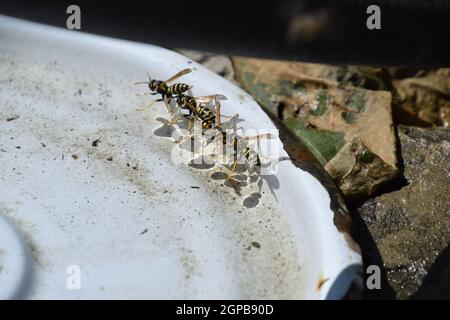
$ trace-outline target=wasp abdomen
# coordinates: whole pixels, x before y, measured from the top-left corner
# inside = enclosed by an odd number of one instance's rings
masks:
[[[208,108],[204,106],[198,106],[197,109],[197,113],[199,118],[203,120],[208,126],[208,127],[212,127],[212,126],[215,122],[215,114]]]
[[[243,151],[243,153],[244,157],[248,160],[250,157],[250,149],[249,147],[245,147]]]
[[[177,84],[173,84],[169,89],[169,93],[175,95],[183,93],[188,90],[189,90],[190,86],[186,84],[182,83],[175,83]]]

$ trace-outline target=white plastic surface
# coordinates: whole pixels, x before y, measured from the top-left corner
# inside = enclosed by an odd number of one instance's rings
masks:
[[[132,86],[133,82],[146,80],[146,70],[155,78],[163,80],[183,68],[190,67],[196,70],[182,79],[193,86],[194,95],[221,93],[229,98],[222,105],[223,114],[239,113],[244,128],[274,129],[274,125],[250,96],[229,82],[187,58],[162,48],[64,30],[0,16],[0,214],[12,221],[27,241],[32,257],[22,269],[30,269],[28,276],[0,271],[0,283],[17,281],[17,288],[23,280],[28,284],[20,294],[22,298],[60,298],[71,299],[88,298],[219,299],[302,298],[321,299],[326,297],[339,274],[351,266],[361,264],[361,256],[349,248],[344,236],[335,228],[328,193],[315,178],[286,161],[281,162],[277,176],[264,181],[259,204],[253,208],[244,207],[243,200],[256,191],[252,185],[239,196],[210,177],[212,170],[197,170],[188,166],[172,164],[170,154],[174,144],[171,140],[154,134],[161,124],[157,117],[167,118],[166,110],[161,103],[145,113],[135,109],[146,105],[151,98],[134,96],[136,92],[145,92],[145,87]],[[342,297],[355,274],[351,273],[333,289],[332,297]],[[2,297],[14,296],[16,288],[2,289]],[[9,247],[15,257],[21,256],[22,248],[16,245]],[[1,243],[14,242],[13,236],[1,235]],[[91,144],[100,138],[96,148]],[[326,280],[319,290],[318,282]]]
[[[31,258],[31,253],[26,242],[25,241],[22,236],[12,223],[2,216],[0,216],[0,300],[20,298],[27,290],[31,279],[31,271],[29,267],[32,263]]]

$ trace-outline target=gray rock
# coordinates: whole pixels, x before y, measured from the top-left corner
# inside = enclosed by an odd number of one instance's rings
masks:
[[[232,82],[236,85],[240,87],[240,84],[234,80],[234,70],[232,62],[229,56],[225,55],[220,55],[206,52],[190,50],[182,49],[177,49],[177,51],[186,56],[199,63],[228,80]]]
[[[364,203],[356,210],[362,219],[356,227],[355,236],[361,244],[366,265],[382,263],[385,273],[384,285],[389,287],[381,291],[383,297],[395,297],[400,299],[415,298],[425,299],[450,298],[450,164],[450,131],[445,129],[425,129],[401,126],[398,129],[401,157],[403,161],[403,173],[406,180],[398,189],[381,195]],[[368,292],[368,297],[377,297],[380,293]]]

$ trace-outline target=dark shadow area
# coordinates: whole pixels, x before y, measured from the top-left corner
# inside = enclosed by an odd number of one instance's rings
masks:
[[[253,193],[246,197],[243,201],[243,203],[244,207],[248,208],[252,208],[256,207],[259,203],[262,196],[259,192],[257,193]]]
[[[353,221],[351,234],[353,238],[360,246],[363,260],[363,273],[362,273],[365,289],[363,295],[363,299],[396,299],[395,291],[393,290],[388,281],[386,270],[385,270],[381,256],[376,244],[365,222],[353,206],[349,206],[350,213]],[[366,285],[367,275],[365,271],[369,265],[376,265],[380,267],[381,273],[381,289],[367,290]]]
[[[434,263],[428,271],[427,275],[423,281],[422,284],[415,294],[412,295],[410,299],[415,300],[421,299],[444,300],[450,300],[450,246],[447,246],[445,250],[438,256]]]
[[[396,152],[398,163],[399,175],[394,179],[382,187],[371,195],[371,199],[361,199],[353,201],[347,204],[353,221],[352,232],[352,236],[361,248],[364,267],[365,271],[369,265],[376,265],[380,267],[381,273],[381,290],[365,290],[364,295],[364,299],[396,299],[396,295],[394,290],[389,284],[387,277],[387,272],[383,265],[382,259],[375,242],[366,223],[359,213],[357,209],[364,205],[372,211],[375,211],[375,203],[373,199],[383,194],[393,192],[399,190],[408,185],[408,181],[402,174],[404,171],[404,163],[402,155],[402,147],[399,138],[397,125],[394,130],[396,141]],[[368,275],[363,273],[365,281]]]
[[[162,126],[154,130],[154,134],[159,137],[170,138],[172,137],[173,133],[175,130],[173,127],[165,123]]]
[[[189,167],[199,170],[207,170],[211,169],[215,167],[215,164],[205,160],[203,156],[198,156],[190,161],[188,164]]]
[[[361,298],[360,293],[362,284],[359,277],[361,273],[361,265],[351,265],[345,269],[340,273],[336,279],[332,284],[329,290],[325,299],[328,300],[337,300],[342,298],[352,300],[359,299]],[[346,292],[346,296],[342,297],[342,292]],[[344,291],[343,288],[347,288]]]
[[[188,1],[130,1],[124,2],[78,0],[74,3],[81,8],[81,31],[165,46],[236,55],[278,59],[287,59],[326,63],[381,65],[417,65],[440,66],[450,65],[450,48],[445,40],[450,38],[448,24],[449,2],[444,0],[426,1],[397,1],[383,0],[365,1],[343,0],[310,0],[246,1],[232,0],[212,3],[206,0]],[[41,1],[18,0],[0,2],[0,13],[66,28],[66,8],[74,2],[63,0],[49,0]],[[366,25],[369,15],[366,11],[371,4],[379,5],[382,9],[380,29],[370,30]]]

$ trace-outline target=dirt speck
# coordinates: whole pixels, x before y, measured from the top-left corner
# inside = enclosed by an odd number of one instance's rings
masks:
[[[328,278],[324,278],[323,274],[321,273],[319,277],[319,278],[316,289],[318,292],[321,289],[324,284],[325,283],[330,279]]]
[[[98,145],[101,141],[100,139],[97,139],[93,141],[92,144],[93,147],[97,147]]]
[[[19,117],[20,116],[16,115],[15,116],[7,118],[6,121],[8,122],[18,119]]]
[[[258,242],[254,242],[256,241],[252,242],[251,241],[251,245],[256,248],[259,249],[261,248],[261,244]]]
[[[184,270],[185,274],[185,279],[188,279],[195,275],[197,267],[197,263],[196,258],[193,254],[191,250],[184,248],[183,249],[183,254],[180,259],[180,261]]]

